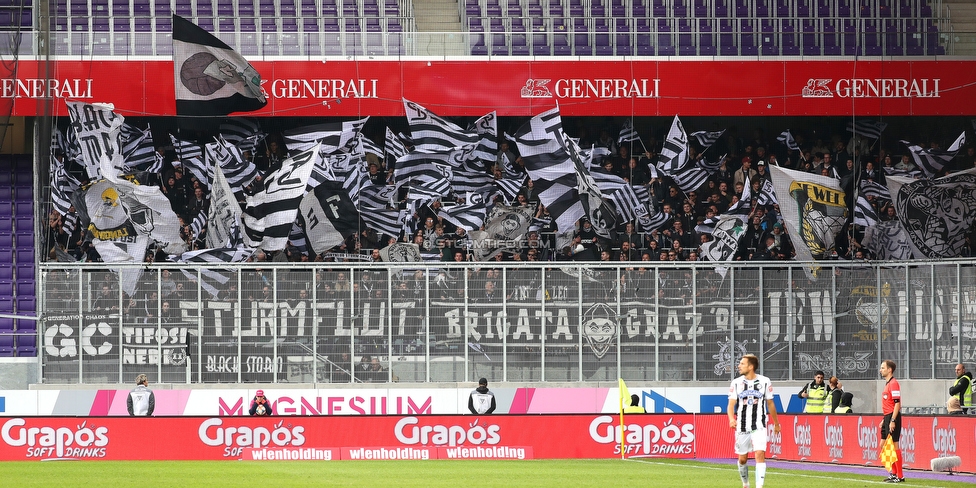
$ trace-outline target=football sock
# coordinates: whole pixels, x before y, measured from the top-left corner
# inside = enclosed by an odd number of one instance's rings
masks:
[[[748,464],[738,464],[738,469],[743,486],[747,486],[749,483]]]
[[[900,448],[896,450],[896,460],[893,466],[893,471],[895,476],[899,478],[904,478],[903,467],[903,463],[902,454]]]
[[[766,462],[758,463],[757,461],[756,466],[756,488],[763,488],[764,480],[766,472]]]

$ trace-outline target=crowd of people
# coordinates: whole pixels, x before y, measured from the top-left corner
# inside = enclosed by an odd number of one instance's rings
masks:
[[[886,148],[860,136],[838,133],[807,138],[799,131],[794,135],[800,151],[792,151],[757,129],[750,138],[729,133],[706,150],[692,142],[689,147],[689,160],[710,159],[725,154],[714,173],[700,188],[684,193],[670,177],[651,169],[659,159],[662,143],[654,134],[637,141],[619,143],[610,126],[596,131],[580,125],[580,147],[604,147],[613,155],[600,160],[592,171],[609,173],[648,190],[651,210],[666,213],[667,219],[658,229],[643,229],[635,222],[621,222],[607,234],[601,233],[585,218],[578,221],[571,245],[556,245],[556,226],[540,199],[533,181],[528,177],[512,204],[535,207],[534,224],[518,252],[505,252],[495,259],[506,261],[694,261],[702,259],[701,245],[711,239],[710,234],[695,228],[705,220],[724,213],[741,198],[747,180],[751,186],[752,198],[748,227],[739,244],[735,260],[786,260],[794,258],[794,246],[776,204],[759,205],[757,200],[764,182],[770,178],[769,167],[774,165],[837,178],[850,196],[861,180],[884,184],[886,174],[911,174],[916,168],[909,154],[894,155]],[[295,262],[344,261],[357,254],[374,261],[382,260],[379,250],[396,241],[418,243],[425,261],[471,261],[473,257],[469,234],[439,214],[444,205],[454,203],[447,198],[419,207],[408,217],[403,234],[389,237],[365,225],[336,248],[316,254],[297,237],[284,250],[255,254],[250,260],[282,260]],[[192,223],[210,207],[208,187],[184,169],[172,150],[159,148],[166,161],[158,183],[180,219],[182,234],[190,249],[204,247],[206,228]],[[97,251],[88,243],[80,226],[65,225],[69,217],[51,212],[46,240],[53,260],[55,242],[78,260],[99,261]],[[279,135],[270,135],[249,155],[263,176],[288,155]],[[516,145],[502,138],[499,144],[497,164],[485,167],[487,174],[500,179],[507,168],[517,173],[526,173]],[[867,259],[873,256],[859,244],[860,232],[852,223],[837,236],[836,255],[842,259]],[[367,177],[373,185],[392,185],[393,165],[378,154],[366,153]],[[947,166],[946,171],[975,167],[976,157],[973,146],[968,146]],[[869,195],[868,200],[881,220],[897,218],[892,202]],[[262,175],[238,196],[243,204],[246,193],[261,189]],[[146,258],[147,262],[168,260],[164,253],[151,249]],[[973,255],[969,240],[963,255]],[[464,195],[451,195],[451,199],[463,200]],[[937,141],[927,147],[939,148]]]

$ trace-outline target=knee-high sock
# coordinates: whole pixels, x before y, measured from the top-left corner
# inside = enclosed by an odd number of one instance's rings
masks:
[[[740,477],[742,481],[743,486],[747,486],[749,483],[748,464],[738,464],[738,469]]]
[[[762,488],[764,484],[764,480],[766,472],[766,463],[764,462],[761,463],[757,462],[756,465],[756,482],[755,484],[756,488]]]
[[[904,478],[903,467],[903,462],[902,453],[900,447],[896,449],[896,460],[893,466],[894,475],[899,478]]]

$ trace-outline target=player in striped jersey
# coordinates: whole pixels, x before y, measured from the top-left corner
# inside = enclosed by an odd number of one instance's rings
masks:
[[[740,376],[733,380],[729,392],[728,416],[730,427],[736,431],[735,452],[738,456],[738,469],[744,488],[749,488],[749,478],[747,462],[749,453],[754,451],[756,462],[756,488],[763,488],[766,469],[765,454],[767,439],[767,423],[771,418],[775,433],[779,433],[781,429],[774,403],[771,383],[768,378],[756,373],[760,363],[756,355],[746,353],[738,364]]]

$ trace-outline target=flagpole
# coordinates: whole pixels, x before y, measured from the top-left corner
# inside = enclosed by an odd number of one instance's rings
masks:
[[[619,420],[619,424],[621,436],[621,459],[624,460],[626,459],[626,431],[624,422],[623,395],[623,390],[618,388],[620,399]]]

